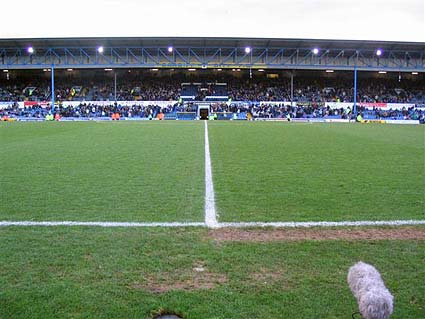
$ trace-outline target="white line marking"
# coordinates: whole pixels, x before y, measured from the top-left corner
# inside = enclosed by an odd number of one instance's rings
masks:
[[[205,227],[205,224],[202,222],[167,222],[163,223],[157,222],[148,223],[136,222],[88,222],[66,221],[0,221],[0,227],[3,226],[87,226],[110,227],[169,227]]]
[[[331,222],[327,221],[319,222],[256,222],[214,223],[212,228],[253,228],[258,227],[287,228],[332,227],[348,227],[371,226],[396,226],[419,225],[425,225],[425,220],[391,220],[387,221],[353,221]],[[99,227],[162,227],[166,228],[179,227],[212,227],[207,224],[202,222],[150,222],[90,222],[68,221],[0,221],[0,227],[13,226],[70,226]]]
[[[317,222],[239,222],[219,223],[218,226],[220,228],[238,228],[261,227],[288,228],[298,228],[321,227],[342,227],[375,226],[393,226],[416,225],[425,225],[425,220],[391,220],[387,221],[351,221],[331,222],[327,221]]]
[[[215,206],[215,199],[213,183],[212,176],[212,171],[210,153],[208,131],[208,127],[207,120],[205,120],[205,153],[205,223],[207,227],[212,228],[217,228],[218,224]]]

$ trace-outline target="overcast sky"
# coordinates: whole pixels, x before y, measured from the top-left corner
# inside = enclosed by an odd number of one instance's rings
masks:
[[[146,36],[165,37],[240,37],[285,38],[341,39],[405,41],[425,42],[425,0],[300,0],[296,1],[280,0],[122,0],[74,0],[70,1],[34,0],[3,1],[0,20],[0,38],[92,37],[142,37]]]

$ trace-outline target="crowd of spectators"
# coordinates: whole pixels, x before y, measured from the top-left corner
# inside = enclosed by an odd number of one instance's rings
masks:
[[[173,81],[151,81],[144,81],[141,83],[133,82],[122,85],[117,85],[116,98],[117,101],[177,101],[180,95],[180,83]],[[102,85],[98,84],[92,87],[90,94],[91,96],[86,100],[95,101],[115,101],[115,87],[106,84]]]
[[[357,87],[357,101],[367,103],[423,103],[425,100],[425,88],[412,86],[409,87],[404,84],[396,83],[390,83],[380,80],[365,80]],[[354,98],[354,93],[353,82],[344,80],[322,80],[298,79],[294,81],[293,100],[295,102],[353,102]],[[229,85],[229,96],[232,100],[239,101],[291,101],[291,85],[289,80],[284,81],[266,81],[268,82],[254,81],[234,82]]]
[[[176,101],[180,95],[181,86],[179,82],[151,81],[145,81],[141,83],[132,82],[117,86],[116,97],[116,101]],[[58,101],[108,101],[115,102],[115,88],[111,85],[99,83],[89,83],[79,84],[71,83],[67,85],[61,84],[55,85],[55,100]],[[46,101],[51,100],[51,95],[50,86],[40,83],[34,83],[6,85],[0,83],[0,101],[8,102],[31,101]]]
[[[288,116],[291,118],[323,118],[331,116],[340,118],[344,119],[348,119],[351,115],[351,109],[332,109],[321,104],[313,103],[315,104],[305,103],[299,103],[295,106],[275,105],[266,104],[262,105],[254,105],[250,111],[254,118],[287,118]]]
[[[52,114],[57,115],[61,118],[84,118],[88,119],[101,118],[109,118],[118,113],[120,117],[138,119],[136,118],[151,119],[157,118],[159,114],[170,115],[175,118],[178,112],[191,113],[196,113],[198,106],[195,102],[181,104],[177,103],[172,103],[160,106],[155,104],[144,105],[136,104],[130,105],[110,104],[104,105],[85,103],[81,103],[75,106],[56,106],[52,109],[48,106],[35,105],[19,108],[17,103],[4,109],[0,109],[0,118],[19,118],[23,119],[27,118],[44,119],[47,115]],[[300,102],[295,105],[291,105],[280,103],[214,103],[210,104],[210,111],[212,114],[221,113],[234,114],[240,119],[292,119],[301,118],[316,119],[323,118],[354,119],[356,115],[350,107],[346,108],[332,108],[322,103],[312,103]],[[425,108],[421,108],[411,107],[398,110],[394,109],[379,109],[381,108],[367,109],[364,107],[358,107],[356,112],[362,114],[367,119],[387,119],[424,120],[425,112]]]
[[[308,119],[323,118],[354,119],[355,115],[352,108],[332,108],[322,103],[314,103],[300,102],[293,106],[282,104],[277,104],[265,103],[261,104],[257,103],[243,104],[228,104],[224,103],[212,105],[211,112],[226,112],[239,114],[243,113],[252,115],[252,118],[292,118],[310,118]],[[403,108],[399,110],[393,109],[386,109],[374,108],[370,110],[363,107],[358,107],[356,112],[363,114],[368,119],[393,119],[418,120],[425,115],[425,108],[409,107],[411,108]]]
[[[0,117],[4,116],[24,118],[35,118],[44,119],[47,114],[57,114],[61,117],[70,118],[110,118],[114,114],[118,113],[121,117],[134,118],[155,118],[160,113],[171,113],[179,111],[177,110],[185,111],[183,107],[178,107],[178,105],[170,105],[163,107],[154,104],[144,105],[131,105],[131,106],[115,104],[102,105],[87,103],[80,103],[79,105],[73,106],[56,106],[52,109],[48,106],[35,105],[19,108],[17,104],[0,110]]]
[[[116,92],[114,85],[92,81],[88,83],[58,83],[55,87],[55,101],[62,101],[150,101],[177,101],[185,92],[181,79],[166,78],[168,79],[151,79],[138,82],[134,81],[117,84]],[[195,94],[197,101],[207,100],[207,97],[217,95],[226,96],[233,101],[248,101],[252,102],[265,101],[291,101],[291,84],[289,78],[275,79],[243,79],[229,78],[225,86],[215,86],[207,83],[214,83],[214,79],[204,79]],[[382,79],[361,79],[358,84],[357,97],[357,102],[376,103],[425,103],[425,88],[423,83],[386,81]],[[353,81],[342,79],[335,79],[295,78],[292,95],[293,102],[308,102],[312,103],[333,102],[353,102],[354,97]],[[23,85],[0,83],[0,101],[47,101],[51,99],[50,86],[45,83],[27,83]]]

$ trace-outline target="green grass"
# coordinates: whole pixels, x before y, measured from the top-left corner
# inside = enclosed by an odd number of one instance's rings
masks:
[[[151,318],[153,314],[165,309],[178,313],[186,319],[350,318],[357,306],[346,282],[347,269],[360,259],[377,267],[395,298],[394,318],[425,318],[425,268],[425,241],[313,241],[257,243],[249,242],[215,242],[208,230],[199,228],[167,229],[0,227],[0,318]],[[270,123],[209,122],[209,131],[216,199],[221,221],[285,221],[425,218],[425,126],[337,125]],[[204,200],[204,128],[202,122],[62,123],[0,123],[0,160],[2,167],[0,178],[0,220],[149,221],[202,221]],[[193,271],[195,267],[204,267],[204,272]]]
[[[183,315],[185,319],[290,318],[350,318],[357,306],[346,282],[347,271],[351,265],[360,260],[373,264],[381,273],[386,284],[395,297],[395,310],[392,319],[425,318],[425,288],[423,284],[425,256],[425,241],[319,241],[255,243],[213,242],[205,229],[162,229],[42,228],[11,228],[0,228],[0,318],[149,318],[151,313],[163,309],[174,311]],[[174,289],[161,293],[151,292],[157,285],[172,285],[176,282],[188,282],[194,275],[193,267],[202,264],[206,272],[224,279],[207,289]]]
[[[2,172],[0,176],[0,220],[67,220],[92,221],[203,221],[204,173],[204,145],[203,126],[196,122],[186,123],[176,122],[91,122],[87,123],[0,123],[0,162],[2,166]]]
[[[395,125],[301,124],[289,123],[238,122],[209,122],[210,144],[217,206],[221,221],[285,221],[425,219],[425,126]],[[203,122],[177,122],[0,123],[0,161],[3,165],[0,180],[0,220],[46,220],[170,222],[175,221],[202,221],[204,200],[204,159]]]
[[[421,219],[425,219],[425,126],[391,125],[307,124],[250,122],[209,122],[210,142],[216,202],[221,221],[315,221]]]

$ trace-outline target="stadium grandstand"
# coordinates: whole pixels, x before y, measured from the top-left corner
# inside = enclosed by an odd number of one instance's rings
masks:
[[[162,113],[165,119],[199,119],[201,109],[208,109],[202,116],[207,118],[214,113],[218,113],[217,119],[293,118],[314,120],[355,118],[360,111],[365,119],[422,120],[425,108],[425,51],[423,43],[343,40],[220,38],[65,38],[61,39],[0,39],[0,105],[2,118],[24,120],[42,120],[50,113],[59,114],[62,119],[86,119],[93,118],[110,119],[112,114],[120,113],[120,119],[155,119]]]

